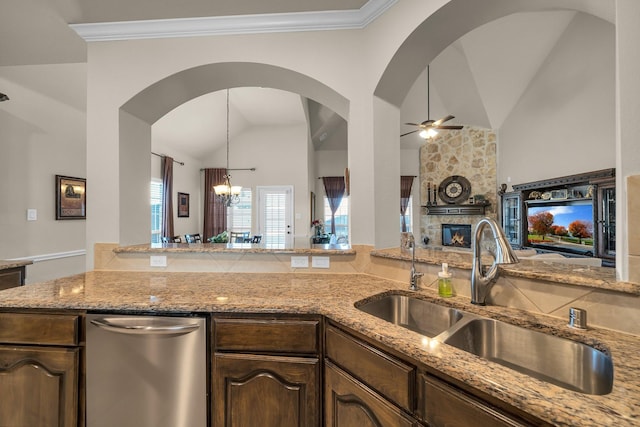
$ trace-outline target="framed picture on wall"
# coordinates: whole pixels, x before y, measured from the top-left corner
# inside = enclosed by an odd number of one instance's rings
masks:
[[[178,217],[189,217],[189,195],[188,193],[184,193],[178,192]]]
[[[82,178],[78,178],[59,175],[55,175],[56,195],[56,220],[77,219],[86,219],[86,179]]]

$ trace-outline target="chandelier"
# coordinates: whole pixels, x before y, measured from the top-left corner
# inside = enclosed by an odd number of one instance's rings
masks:
[[[226,172],[224,176],[224,183],[213,187],[213,188],[219,201],[227,206],[231,206],[238,203],[242,186],[232,186],[230,181],[231,177],[229,173],[229,142],[230,138],[229,127],[229,89],[227,89],[226,96]]]

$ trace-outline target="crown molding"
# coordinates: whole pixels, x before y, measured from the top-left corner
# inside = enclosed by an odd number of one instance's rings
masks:
[[[362,29],[372,22],[397,2],[397,0],[370,0],[358,10],[289,13],[190,18],[94,23],[72,24],[68,25],[81,37],[88,42],[201,36],[243,34],[330,30]]]

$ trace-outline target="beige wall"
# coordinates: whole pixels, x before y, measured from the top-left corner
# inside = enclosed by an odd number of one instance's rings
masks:
[[[7,67],[0,67],[0,91],[9,94],[11,100],[0,105],[0,239],[0,259],[11,259],[22,258],[33,260],[34,264],[27,267],[27,282],[31,283],[84,271],[86,263],[84,253],[86,241],[84,220],[55,220],[55,174],[82,178],[86,177],[85,159],[86,155],[86,116],[83,104],[84,93],[65,93],[64,84],[71,78],[83,83],[86,79],[86,64],[62,64]],[[27,221],[27,209],[37,209],[37,221]],[[97,207],[87,203],[88,216],[96,211]],[[89,193],[93,191],[89,180],[87,189]],[[48,76],[44,82],[42,76]]]
[[[12,240],[3,240],[1,257],[12,258],[50,252],[66,252],[85,245],[89,252],[87,268],[93,264],[92,247],[94,242],[113,242],[121,240],[122,202],[120,184],[113,181],[113,174],[121,168],[120,157],[129,154],[119,144],[121,134],[119,110],[129,99],[150,85],[174,73],[204,64],[243,61],[273,65],[298,72],[324,84],[348,100],[349,165],[352,181],[353,242],[362,244],[397,245],[397,207],[383,201],[397,199],[396,192],[389,183],[396,181],[400,171],[400,156],[390,148],[399,142],[398,107],[374,100],[373,93],[387,66],[403,41],[441,5],[449,3],[465,6],[463,1],[435,1],[403,0],[363,30],[268,34],[94,43],[89,45],[89,62],[79,66],[88,70],[86,133],[83,110],[58,101],[57,93],[42,85],[42,79],[30,81],[24,76],[30,73],[47,76],[47,83],[70,73],[72,66],[2,67],[0,74],[4,90],[16,94],[10,103],[2,107],[0,118],[3,150],[8,140],[30,141],[29,149],[21,147],[10,160],[3,155],[1,160],[6,178],[0,188],[5,200],[9,199],[15,186],[34,181],[28,192],[30,199],[10,206],[3,204],[3,235],[12,235]],[[637,52],[639,6],[635,0],[616,0],[617,10],[617,149],[616,166],[618,173],[620,234],[624,236],[628,224],[626,208],[628,194],[625,177],[640,172],[637,138],[640,61]],[[75,221],[28,224],[24,219],[26,207],[38,203],[40,218],[50,218],[52,202],[48,190],[54,171],[42,166],[54,159],[71,175],[87,176],[89,183],[86,238],[81,238],[85,228]],[[628,278],[628,243],[619,238],[620,274]],[[422,55],[425,49],[437,49],[455,29],[445,28],[440,39],[413,47]],[[386,91],[403,96],[406,88],[390,84]],[[462,9],[460,26],[477,17]],[[239,76],[218,75],[216,81],[237,81]],[[75,158],[86,148],[86,165]],[[540,1],[535,6],[548,7],[554,2]],[[23,247],[21,241],[30,233],[33,237]],[[408,55],[406,60],[416,62],[417,56]],[[534,4],[513,0],[513,4]],[[49,144],[33,144],[44,139]]]
[[[499,130],[498,157],[498,183],[504,183],[517,184],[615,167],[615,27],[606,21],[584,14],[577,14],[552,50],[533,80]]]

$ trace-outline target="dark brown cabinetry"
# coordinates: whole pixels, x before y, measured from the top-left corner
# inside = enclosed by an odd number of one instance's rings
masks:
[[[324,399],[325,403],[325,427],[363,426],[388,427],[422,425],[412,415],[415,399],[415,367],[332,325],[327,325],[326,330],[326,350]]]
[[[47,426],[76,427],[84,424],[81,417],[80,392],[81,388],[80,379],[81,354],[80,343],[80,315],[44,314],[0,313],[0,397],[0,426]]]
[[[0,269],[0,290],[6,289],[10,288],[24,285],[25,281],[25,265],[16,267]]]
[[[250,427],[258,425],[268,427],[317,427],[321,425],[320,403],[321,393],[320,355],[321,351],[321,322],[319,317],[291,317],[279,316],[275,318],[254,317],[250,318],[213,318],[213,341],[214,351],[212,375],[212,426],[217,427]]]

